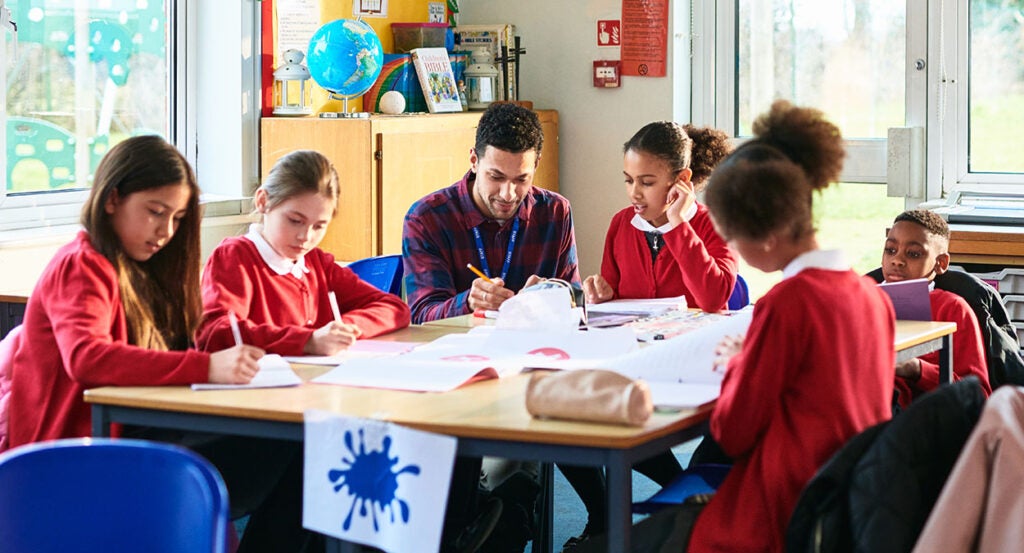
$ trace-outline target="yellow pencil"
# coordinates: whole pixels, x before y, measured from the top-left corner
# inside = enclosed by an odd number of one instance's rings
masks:
[[[492,283],[492,280],[486,275],[478,269],[471,263],[467,263],[467,268],[469,269],[479,277],[483,279],[488,283]]]

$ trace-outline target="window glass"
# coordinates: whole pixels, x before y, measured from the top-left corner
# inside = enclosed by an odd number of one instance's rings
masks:
[[[738,0],[736,132],[741,136],[750,136],[753,118],[767,110],[774,98],[782,98],[798,104],[819,108],[840,128],[845,138],[886,138],[888,127],[903,125],[905,120],[905,2],[890,0]]]
[[[831,186],[815,196],[814,206],[818,243],[824,249],[841,249],[856,272],[864,274],[880,266],[882,249],[885,241],[885,233],[897,215],[903,211],[903,198],[887,198],[885,186],[867,185],[856,183],[839,183]],[[752,300],[761,297],[781,279],[781,272],[766,274],[750,267],[741,261],[740,273],[748,283]]]
[[[972,0],[970,4],[969,25],[969,148],[968,163],[970,172],[1024,172],[1024,160],[1019,147],[1020,128],[1024,128],[1024,2],[1003,0]]]
[[[89,188],[96,165],[110,147],[131,135],[153,133],[169,137],[171,102],[168,55],[167,0],[6,0],[18,27],[17,45],[7,40],[7,186],[9,195]]]

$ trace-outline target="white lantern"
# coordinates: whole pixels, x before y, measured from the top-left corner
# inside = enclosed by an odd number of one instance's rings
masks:
[[[467,83],[468,109],[473,110],[485,110],[493,102],[498,99],[496,95],[497,89],[497,79],[499,72],[493,64],[493,56],[487,48],[477,48],[471,54],[471,64],[465,69],[464,74]]]
[[[308,115],[312,113],[312,87],[306,85],[311,76],[308,68],[301,63],[305,56],[302,51],[295,49],[289,49],[283,53],[282,59],[285,63],[274,71],[274,115],[295,116]],[[298,82],[298,97],[295,99],[295,87],[290,84]]]

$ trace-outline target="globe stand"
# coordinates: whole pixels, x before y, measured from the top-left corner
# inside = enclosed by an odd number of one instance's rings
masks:
[[[356,96],[343,96],[333,92],[331,92],[328,97],[333,100],[340,100],[342,103],[342,112],[324,112],[320,113],[320,118],[362,119],[369,118],[370,112],[349,112],[348,103],[349,99]]]

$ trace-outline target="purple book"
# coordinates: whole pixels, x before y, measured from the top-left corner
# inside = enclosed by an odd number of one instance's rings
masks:
[[[897,320],[915,320],[932,321],[931,305],[929,295],[931,282],[927,279],[914,279],[889,283],[885,282],[878,284],[880,288],[887,293],[893,305]]]

